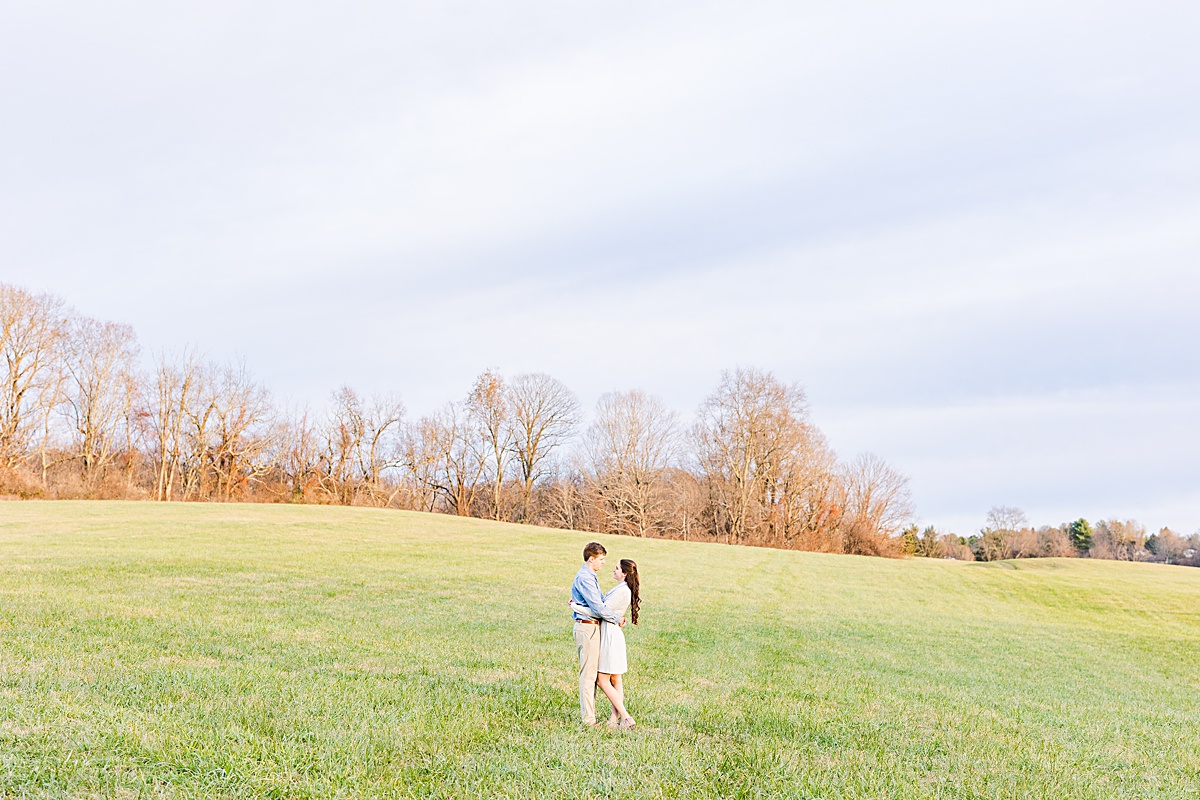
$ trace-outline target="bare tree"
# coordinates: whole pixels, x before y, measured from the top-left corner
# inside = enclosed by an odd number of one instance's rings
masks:
[[[472,424],[462,403],[447,403],[441,412],[431,416],[422,428],[422,433],[427,436],[435,454],[435,467],[431,472],[433,485],[456,515],[467,516],[471,514],[485,469],[485,460],[477,429]]]
[[[65,403],[67,380],[67,372],[65,363],[61,350],[57,357],[52,359],[46,371],[46,378],[38,394],[36,405],[40,433],[38,449],[42,486],[47,488],[50,468],[66,460],[70,460],[70,456],[62,457],[51,457],[51,450],[56,424]]]
[[[197,362],[191,381],[194,390],[185,394],[186,402],[181,405],[183,419],[181,423],[183,433],[180,452],[180,468],[183,480],[181,490],[183,500],[203,499],[209,496],[211,480],[212,440],[216,406],[216,394],[219,390],[219,374],[216,366],[210,361]]]
[[[835,489],[835,475],[827,462],[831,455],[808,420],[807,402],[801,387],[782,383],[769,373],[751,368],[740,368],[732,372],[724,372],[718,388],[702,403],[692,435],[699,468],[708,489],[716,533],[731,542],[753,541],[784,543],[798,520],[808,520],[799,525],[811,525],[836,509],[827,497],[811,498],[810,509],[795,504],[802,486]]]
[[[511,404],[503,378],[490,369],[479,375],[467,400],[466,408],[471,420],[478,430],[478,435],[485,453],[484,458],[485,477],[490,485],[490,509],[492,518],[498,520],[506,517],[503,499],[503,490],[506,472],[514,453],[514,431],[511,416]]]
[[[320,433],[307,408],[299,411],[290,410],[280,415],[279,425],[283,428],[270,438],[275,451],[268,457],[278,470],[277,474],[286,498],[294,502],[318,502],[322,473],[322,445]]]
[[[1040,541],[1037,533],[1029,528],[1027,517],[1020,508],[1005,506],[996,506],[989,510],[986,522],[975,542],[980,558],[987,561],[1029,557],[1037,554]]]
[[[773,545],[807,550],[841,552],[845,545],[844,537],[840,535],[846,500],[846,489],[844,474],[823,435],[811,424],[805,423],[796,427],[790,447],[782,449],[778,460],[766,476],[772,488],[767,492],[770,528],[774,536]]]
[[[995,506],[989,510],[986,523],[986,529],[998,531],[1018,531],[1029,526],[1026,514],[1020,508],[1005,506]]]
[[[389,394],[372,398],[367,407],[366,434],[359,449],[359,470],[363,477],[367,492],[376,504],[390,505],[399,491],[399,487],[389,485],[385,478],[401,465],[403,430],[405,407],[398,396]]]
[[[404,481],[410,486],[413,494],[413,508],[431,513],[437,509],[438,500],[442,495],[441,487],[442,457],[441,441],[443,437],[442,424],[438,415],[430,415],[406,426],[403,433],[401,460],[405,473]]]
[[[150,424],[154,453],[156,481],[155,499],[167,502],[172,499],[180,472],[184,445],[184,423],[187,411],[194,402],[198,386],[201,363],[194,350],[186,349],[176,361],[164,353],[160,353],[156,361],[150,400]]]
[[[1072,557],[1076,556],[1076,551],[1070,540],[1069,536],[1059,527],[1042,526],[1036,530],[1037,542],[1036,557]]]
[[[583,457],[578,453],[574,453],[572,458],[558,463],[553,479],[544,481],[539,490],[539,502],[544,514],[544,524],[562,529],[581,530],[596,529],[598,525],[593,525],[590,510],[585,500],[586,468]]]
[[[223,368],[212,396],[213,419],[211,452],[211,466],[216,476],[216,493],[227,500],[245,495],[250,482],[268,470],[270,466],[258,458],[270,448],[272,410],[269,393],[251,377],[243,362]]]
[[[705,533],[709,532],[704,523],[706,493],[700,479],[690,471],[680,466],[674,466],[665,470],[662,477],[666,484],[667,512],[670,530],[684,540],[702,538]]]
[[[1087,557],[1128,561],[1144,561],[1151,559],[1151,554],[1146,548],[1146,530],[1142,525],[1134,520],[1104,520],[1096,523],[1091,545]]]
[[[193,358],[183,364],[174,394],[179,403],[179,420],[173,421],[160,409],[155,416],[179,427],[177,456],[178,470],[182,477],[181,495],[184,500],[215,497],[227,500],[246,497],[252,483],[274,467],[262,457],[269,452],[280,452],[271,439],[285,428],[274,425],[274,415],[268,391],[253,379],[242,362],[223,367]],[[164,393],[174,382],[169,375],[163,375]]]
[[[121,424],[130,399],[129,393],[137,352],[136,340],[132,328],[126,325],[99,322],[88,317],[75,317],[71,321],[66,342],[64,365],[69,379],[64,409],[75,443],[75,453],[81,464],[85,488],[90,492],[94,490],[101,474],[114,457]]]
[[[327,490],[344,506],[353,503],[356,454],[365,435],[366,426],[361,401],[357,394],[348,387],[343,387],[333,394],[333,404],[325,436],[324,469]]]
[[[28,455],[33,436],[57,401],[61,374],[56,368],[61,343],[66,331],[65,314],[61,300],[49,295],[34,295],[22,289],[6,284],[0,284],[0,468],[14,468]]]
[[[397,494],[398,486],[386,485],[385,474],[399,466],[402,461],[401,447],[405,409],[398,397],[387,395],[364,401],[350,387],[343,387],[334,394],[334,403],[326,435],[325,460],[330,491],[344,504],[349,504],[362,495],[372,504],[388,506]]]
[[[579,404],[574,394],[555,378],[542,373],[518,375],[512,382],[508,394],[513,423],[513,443],[521,485],[521,520],[528,521],[532,514],[531,502],[533,486],[544,476],[548,458],[571,435],[579,421]]]
[[[846,493],[845,526],[847,552],[878,555],[890,555],[889,541],[911,517],[913,512],[907,478],[874,454],[862,454],[848,465],[846,472]]]
[[[590,480],[606,521],[607,530],[642,536],[662,526],[668,501],[663,474],[677,458],[678,440],[678,415],[663,404],[661,400],[638,390],[606,393],[598,401],[595,418],[585,435],[585,447],[589,457]]]
[[[146,395],[146,380],[139,370],[129,372],[126,376],[125,401],[123,405],[121,430],[124,439],[119,458],[124,468],[124,485],[123,496],[128,497],[140,496],[142,490],[137,481],[139,469],[146,460],[145,453],[150,437],[151,424]]]

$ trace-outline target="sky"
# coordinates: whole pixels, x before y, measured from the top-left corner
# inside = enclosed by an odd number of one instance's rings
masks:
[[[552,373],[591,407],[604,391],[643,388],[689,418],[726,369],[755,365],[807,390],[813,418],[842,458],[872,451],[909,476],[920,524],[969,535],[994,506],[1018,506],[1034,524],[1117,517],[1187,533],[1200,529],[1200,54],[1200,4],[1183,2],[836,3],[832,2],[314,3],[46,2],[0,5],[0,281],[58,295],[87,315],[134,325],[145,354],[193,345],[217,360],[242,359],[282,402],[320,408],[337,386],[400,394],[414,417],[465,394],[479,371]]]

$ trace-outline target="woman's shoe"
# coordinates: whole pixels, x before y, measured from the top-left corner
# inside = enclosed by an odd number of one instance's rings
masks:
[[[634,719],[630,716],[628,719],[619,721],[618,728],[621,730],[630,730],[634,729],[636,724]]]

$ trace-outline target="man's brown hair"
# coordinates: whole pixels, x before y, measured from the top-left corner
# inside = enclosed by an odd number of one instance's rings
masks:
[[[585,562],[596,555],[606,555],[606,550],[603,545],[597,542],[590,542],[585,547],[583,551],[583,558]]]

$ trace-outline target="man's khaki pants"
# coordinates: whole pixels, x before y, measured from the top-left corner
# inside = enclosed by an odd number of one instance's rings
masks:
[[[581,715],[583,724],[595,724],[596,683],[600,650],[600,625],[583,623],[576,620],[574,627],[574,634],[579,660],[579,691]]]

